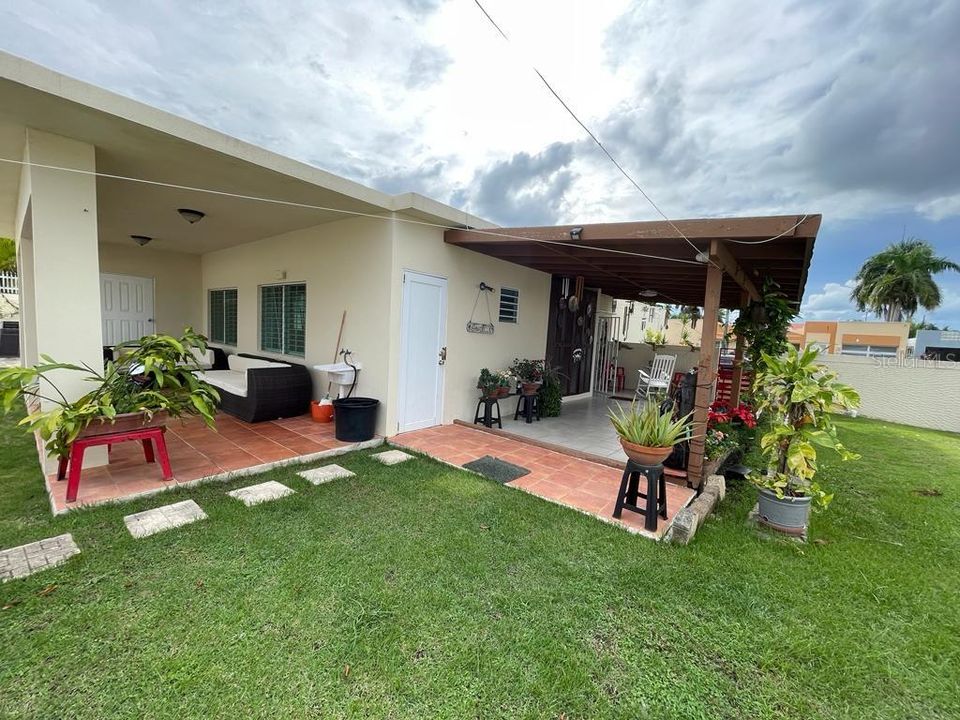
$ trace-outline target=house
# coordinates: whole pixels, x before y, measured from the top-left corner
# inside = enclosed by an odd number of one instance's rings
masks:
[[[315,398],[326,390],[326,376],[312,366],[333,361],[342,318],[346,312],[341,343],[362,366],[355,394],[381,400],[376,432],[388,435],[474,417],[478,370],[505,367],[515,357],[546,358],[561,369],[566,397],[588,396],[594,387],[599,321],[611,317],[612,298],[661,295],[668,302],[705,306],[704,324],[715,324],[718,307],[734,308],[757,293],[756,284],[769,274],[797,301],[802,295],[820,215],[588,225],[583,227],[503,228],[415,193],[388,195],[6,54],[0,54],[0,234],[16,238],[20,271],[22,360],[32,364],[42,355],[97,366],[105,347],[152,332],[176,333],[193,325],[227,352],[248,352],[311,367]],[[699,356],[704,373],[714,366],[712,345]],[[493,334],[467,331],[469,322],[493,326]],[[66,394],[76,396],[83,387],[66,381]],[[703,421],[709,401],[705,394],[697,403]]]
[[[948,330],[921,330],[917,333],[914,356],[918,358],[935,359],[959,362],[960,358],[960,332]]]
[[[907,353],[910,326],[909,322],[835,321],[809,321],[791,324],[787,339],[799,349],[813,343],[829,354],[840,354],[887,357],[896,356],[904,357]]]

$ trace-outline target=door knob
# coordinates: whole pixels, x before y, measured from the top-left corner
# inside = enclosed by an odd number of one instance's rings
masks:
[[[444,365],[446,361],[447,357],[447,347],[445,346],[440,349],[439,354],[439,358],[438,365]]]

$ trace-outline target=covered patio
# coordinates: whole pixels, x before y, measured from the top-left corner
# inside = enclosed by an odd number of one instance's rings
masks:
[[[764,281],[773,281],[788,300],[800,306],[821,215],[802,215],[597,224],[577,226],[526,227],[446,230],[444,242],[565,278],[576,278],[577,285],[597,289],[602,297],[701,307],[703,328],[716,327],[721,309],[738,310],[760,299]],[[565,402],[581,432],[577,435],[566,418],[548,419],[522,428],[508,420],[503,427],[529,437],[538,436],[574,447],[588,445],[596,449],[589,454],[621,461],[614,445],[616,437],[606,421],[604,403],[589,402],[583,405]],[[718,343],[703,342],[697,357],[697,386],[693,419],[695,438],[691,443],[688,467],[682,479],[695,488],[703,484],[704,440],[708,410],[715,394],[718,363]],[[733,365],[731,402],[739,401],[744,346],[738,337]]]

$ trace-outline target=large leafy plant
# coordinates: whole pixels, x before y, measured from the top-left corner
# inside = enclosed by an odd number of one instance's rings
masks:
[[[161,410],[172,416],[199,415],[212,427],[219,395],[213,387],[197,377],[197,353],[206,352],[206,340],[188,327],[180,338],[164,335],[151,335],[117,346],[117,361],[107,361],[102,372],[83,364],[60,363],[45,355],[42,363],[32,367],[15,367],[0,369],[0,394],[4,413],[8,412],[19,398],[26,401],[29,413],[20,423],[30,432],[37,432],[44,441],[49,455],[65,458],[73,441],[94,421],[113,422],[120,414],[143,413],[148,419]],[[76,400],[69,400],[56,384],[56,377],[65,372],[82,373],[93,389]]]
[[[858,459],[859,455],[846,449],[838,438],[831,414],[840,410],[858,407],[861,399],[854,389],[838,381],[836,374],[817,362],[819,351],[812,346],[800,351],[791,346],[782,356],[762,354],[762,366],[754,385],[754,398],[758,415],[766,415],[767,430],[761,437],[760,446],[768,465],[765,473],[754,473],[750,478],[757,486],[775,492],[778,498],[810,496],[818,506],[826,507],[834,496],[825,492],[814,479],[817,472],[817,447],[829,448],[836,451],[844,461]]]
[[[661,448],[671,447],[684,440],[690,439],[690,418],[692,413],[675,420],[670,409],[662,411],[658,402],[648,400],[639,411],[633,403],[627,410],[620,406],[612,407],[609,411],[609,418],[619,436],[628,442],[646,447]]]
[[[756,370],[762,363],[761,359],[764,353],[773,356],[781,355],[788,348],[787,333],[791,323],[797,315],[796,305],[789,301],[776,282],[768,278],[764,281],[760,299],[751,303],[748,307],[742,309],[734,325],[734,333],[748,344],[748,361]]]

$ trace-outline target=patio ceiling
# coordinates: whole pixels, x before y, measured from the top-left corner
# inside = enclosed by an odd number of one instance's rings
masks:
[[[552,274],[584,277],[586,286],[601,288],[604,293],[621,299],[640,299],[641,290],[656,290],[657,296],[644,300],[703,306],[708,265],[694,260],[699,250],[711,254],[713,262],[723,267],[726,277],[720,295],[720,307],[741,308],[741,285],[760,287],[765,276],[773,278],[792,301],[801,302],[815,239],[821,223],[821,215],[780,216],[681,220],[674,223],[697,250],[689,245],[670,223],[660,221],[538,227],[516,227],[491,230],[446,230],[445,242]],[[582,227],[579,240],[571,240],[571,229]]]

